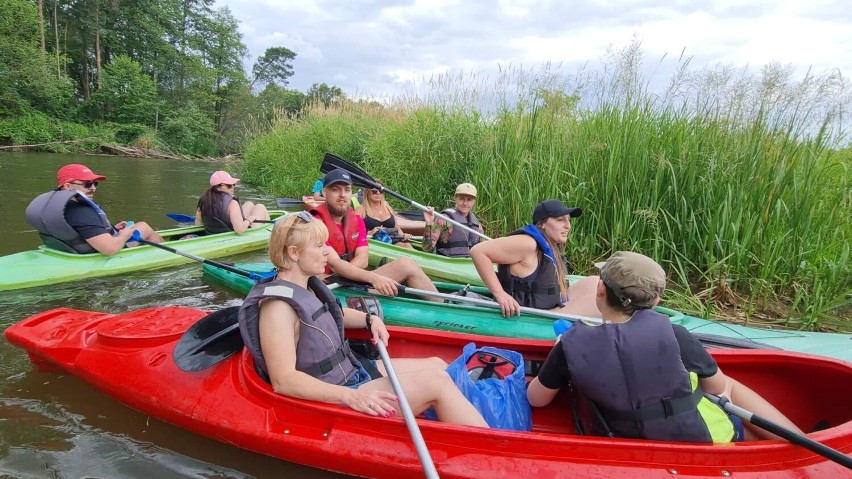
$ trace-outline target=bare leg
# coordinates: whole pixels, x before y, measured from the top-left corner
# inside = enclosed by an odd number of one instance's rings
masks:
[[[412,288],[437,292],[436,288],[432,282],[415,261],[410,258],[399,258],[374,270],[375,273],[388,277],[400,283]],[[424,298],[441,303],[442,299],[432,298]]]
[[[434,407],[439,420],[449,423],[482,427],[489,427],[482,416],[462,394],[445,371],[434,367],[423,369],[408,370],[409,367],[415,367],[414,359],[394,361],[395,370],[398,363],[400,367],[396,372],[399,382],[405,393],[414,414],[419,415],[429,407]],[[365,390],[374,389],[395,393],[388,378],[380,378],[360,387]],[[389,401],[398,411],[400,406],[393,401]]]
[[[730,399],[732,403],[797,433],[804,434],[804,432],[799,428],[782,413],[764,398],[750,388],[729,376],[726,376],[726,386],[724,395]],[[780,439],[779,437],[748,422],[744,421],[745,429],[745,440],[774,439]]]
[[[161,243],[165,240],[145,222],[139,222],[134,225],[139,232],[143,239],[149,241],[157,243]]]
[[[252,217],[257,220],[264,220],[268,221],[270,218],[269,214],[265,205],[261,204],[255,204],[250,201],[246,201],[241,207],[244,218]],[[251,227],[256,227],[260,225],[259,223],[252,223]]]
[[[395,243],[395,246],[403,247],[404,248],[413,249],[413,247],[411,243],[407,242],[400,241],[400,242]]]
[[[601,314],[596,305],[595,297],[597,285],[599,281],[599,276],[590,276],[584,278],[569,286],[568,293],[569,300],[564,306],[555,308],[554,311],[562,313],[591,317],[600,318]]]

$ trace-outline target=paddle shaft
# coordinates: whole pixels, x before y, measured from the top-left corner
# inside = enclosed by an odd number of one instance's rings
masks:
[[[195,221],[195,216],[177,213],[166,213],[166,217],[167,216],[175,221],[183,223],[189,223]],[[275,223],[275,220],[254,220],[253,223],[266,223],[270,224]]]
[[[727,398],[718,396],[705,392],[704,396],[721,407],[728,413],[733,414],[750,423],[809,450],[843,466],[852,470],[852,457],[844,454],[837,450],[788,429],[778,424],[731,403]]]
[[[202,263],[217,267],[240,275],[254,279],[257,279],[257,275],[253,273],[222,263],[203,258],[192,254],[181,251],[163,244],[153,242],[146,240],[139,240],[140,243],[168,251],[193,260]]]
[[[432,479],[439,477],[420,430],[403,390],[399,382],[384,343],[380,340],[377,344],[381,357],[383,363],[394,391],[398,397],[405,422],[415,446],[420,461],[423,468],[425,477]]]
[[[499,304],[495,302],[481,299],[424,290],[416,289],[401,285],[397,285],[398,291],[423,296],[428,296],[445,299],[451,301],[463,302],[493,309],[500,309]],[[527,307],[520,307],[520,312],[530,313],[539,316],[557,319],[566,319],[579,320],[595,324],[602,324],[602,319],[578,315],[564,314],[558,312]]]

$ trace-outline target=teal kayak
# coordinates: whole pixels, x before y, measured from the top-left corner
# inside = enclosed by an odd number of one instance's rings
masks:
[[[0,257],[0,268],[4,273],[0,278],[0,291],[11,290],[68,282],[82,279],[115,275],[134,271],[156,269],[191,262],[191,260],[173,253],[147,245],[143,245],[132,248],[126,248],[111,256],[107,256],[99,253],[83,254],[68,253],[43,246],[37,249]],[[256,228],[251,228],[241,235],[231,232],[209,235],[203,235],[203,227],[192,226],[167,229],[157,232],[166,240],[164,244],[183,252],[207,258],[211,258],[257,250],[267,246],[271,233],[272,223]],[[269,212],[273,219],[285,213],[277,210]],[[200,235],[193,238],[181,239],[188,235]]]
[[[527,314],[505,319],[497,309],[469,305],[431,302],[409,295],[390,297],[375,295],[381,304],[387,324],[452,331],[491,336],[533,339],[554,339],[553,318],[545,315]],[[751,348],[774,348],[825,356],[852,362],[852,335],[846,334],[805,332],[756,328],[688,316],[669,308],[657,307],[657,311],[668,315],[673,324],[680,324],[695,334],[706,344],[724,347]],[[203,264],[203,277],[207,282],[223,286],[242,295],[247,294],[256,280],[207,264]],[[270,263],[247,263],[235,265],[237,268],[264,277],[273,275],[274,271]],[[333,290],[334,295],[344,303],[347,297],[368,295],[363,288],[351,287],[341,287]],[[435,282],[436,287],[443,292],[456,292],[466,286],[457,283],[445,282]],[[469,290],[486,296],[489,292],[483,287],[471,286]]]

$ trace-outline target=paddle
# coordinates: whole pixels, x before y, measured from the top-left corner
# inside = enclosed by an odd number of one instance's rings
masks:
[[[182,214],[178,213],[166,213],[166,216],[175,221],[181,223],[194,223],[195,219],[195,216]],[[253,223],[267,223],[271,224],[275,223],[275,220],[254,220]]]
[[[290,198],[282,198],[278,197],[280,198],[276,198],[276,205],[280,208],[285,208],[283,209],[292,208],[296,208],[294,207],[303,208],[304,206],[304,200],[300,199]]]
[[[378,189],[383,192],[391,195],[423,211],[428,211],[428,207],[418,203],[402,195],[390,190],[378,183],[368,174],[356,166],[330,153],[326,153],[320,169],[323,173],[327,173],[335,169],[342,169],[350,174],[354,185]],[[470,233],[476,235],[485,240],[490,240],[491,238],[481,233],[438,212],[434,212],[434,215],[452,224],[457,226]]]
[[[384,366],[403,413],[404,420],[414,444],[426,478],[437,478],[439,477],[420,430],[417,424],[412,411],[402,388],[399,382],[383,341],[378,341],[377,344]]]
[[[738,417],[789,441],[794,444],[799,445],[811,451],[843,466],[852,470],[852,457],[844,454],[837,450],[788,429],[778,424],[731,403],[727,397],[710,394],[705,392],[704,396],[714,403],[720,406],[726,412],[738,416]]]
[[[189,253],[184,252],[163,244],[140,239],[138,242],[144,244],[171,252],[185,257],[201,263],[213,266],[247,277],[256,281],[262,279],[262,276],[222,263],[203,258]]]

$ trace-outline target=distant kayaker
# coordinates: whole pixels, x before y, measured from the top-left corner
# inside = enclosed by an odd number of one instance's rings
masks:
[[[616,252],[604,263],[600,263],[601,274],[596,286],[595,299],[603,317],[603,325],[591,325],[579,322],[564,333],[548,356],[538,376],[528,386],[528,400],[533,407],[548,405],[569,381],[576,391],[592,401],[606,422],[604,429],[619,437],[676,441],[720,443],[776,437],[766,431],[748,424],[745,430],[739,418],[729,416],[719,407],[703,397],[702,391],[729,398],[732,403],[796,432],[803,433],[789,419],[754,391],[723,373],[713,358],[684,327],[672,324],[667,316],[654,311],[667,284],[664,269],[649,257],[634,252]]]
[[[399,404],[383,365],[352,353],[345,338],[344,328],[367,328],[374,343],[381,341],[388,344],[389,334],[380,317],[349,308],[341,309],[334,297],[318,276],[324,272],[328,261],[335,256],[327,245],[328,231],[324,224],[306,212],[299,212],[278,221],[273,230],[269,246],[269,257],[278,270],[277,276],[254,286],[241,307],[239,318],[241,334],[261,376],[267,377],[276,393],[297,398],[344,405],[370,416],[391,417],[397,415]],[[433,406],[440,421],[458,424],[487,427],[485,420],[460,392],[445,370],[447,365],[442,359],[434,358],[417,358],[393,359],[393,366],[415,416]]]
[[[324,224],[329,231],[328,245],[333,251],[328,260],[326,274],[334,273],[348,279],[371,284],[382,295],[397,295],[396,283],[401,283],[413,288],[432,291],[437,291],[434,285],[417,263],[410,258],[400,258],[389,262],[371,271],[366,271],[369,256],[366,227],[363,219],[351,209],[352,183],[350,174],[339,168],[328,173],[324,179],[323,195],[327,202],[309,211]]]
[[[520,315],[520,306],[551,310],[583,316],[600,317],[594,298],[597,277],[587,277],[569,286],[565,277],[566,269],[563,250],[571,229],[571,219],[582,215],[581,208],[567,207],[559,200],[551,199],[538,204],[534,210],[532,223],[505,236],[477,244],[471,250],[470,255],[478,273],[500,306],[504,316]],[[499,265],[495,274],[493,264]]]
[[[209,179],[210,187],[200,198],[198,202],[195,220],[195,225],[204,225],[206,232],[212,234],[233,231],[238,234],[242,234],[251,227],[256,227],[263,223],[254,223],[258,220],[269,221],[270,217],[265,205],[246,201],[241,206],[239,200],[235,195],[235,186],[240,180],[223,171],[215,171]]]
[[[434,209],[430,207],[423,215],[425,222],[425,229],[422,247],[423,251],[432,252],[450,257],[470,257],[470,248],[480,242],[480,237],[435,216]],[[477,188],[470,183],[462,183],[457,186],[454,196],[455,207],[442,210],[443,214],[462,224],[476,231],[485,233],[473,211],[477,198]]]
[[[366,189],[363,203],[355,209],[355,213],[362,217],[369,236],[374,236],[381,230],[391,230],[401,240],[393,244],[402,247],[413,248],[410,242],[409,242],[411,235],[403,232],[402,228],[398,225],[395,216],[396,213],[386,200],[382,190],[376,188]],[[375,180],[380,186],[382,182]]]
[[[46,246],[65,251],[83,254],[97,252],[110,256],[127,247],[139,246],[139,239],[160,243],[164,241],[146,222],[136,222],[122,221],[113,225],[98,204],[94,202],[94,196],[100,181],[105,181],[107,177],[95,173],[83,164],[68,164],[59,169],[57,173],[58,187],[37,197],[31,202],[26,211],[26,219],[39,233]]]

